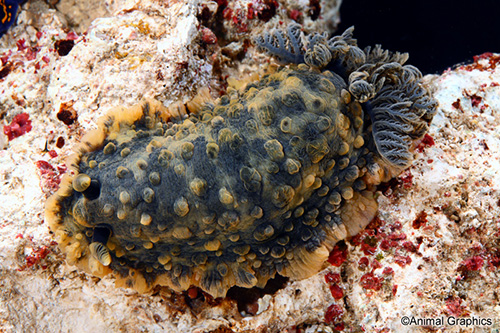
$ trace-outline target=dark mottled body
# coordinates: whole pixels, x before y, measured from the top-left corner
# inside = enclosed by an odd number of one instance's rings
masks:
[[[182,291],[195,284],[215,296],[223,296],[231,286],[261,286],[276,273],[296,278],[306,277],[319,270],[335,242],[356,233],[375,216],[374,185],[402,170],[409,160],[404,154],[410,148],[402,145],[412,140],[392,138],[401,130],[413,140],[422,135],[429,117],[427,112],[410,111],[410,120],[396,114],[396,121],[403,119],[406,125],[394,128],[380,110],[388,103],[394,104],[393,97],[366,102],[370,97],[358,76],[350,83],[346,74],[319,69],[320,59],[313,64],[281,69],[247,85],[243,91],[224,96],[214,104],[207,104],[200,111],[177,123],[161,121],[161,110],[153,104],[145,103],[134,119],[120,121],[112,116],[103,125],[103,139],[94,147],[87,147],[78,155],[76,173],[71,179],[72,188],[55,196],[55,207],[48,206],[56,216],[51,222],[70,261],[101,275],[113,270],[129,286],[143,291],[156,284],[165,284]],[[394,79],[384,83],[375,83],[377,92],[389,86],[400,95],[410,86],[399,87]],[[405,70],[399,64],[400,78],[413,77],[412,68]],[[412,89],[421,89],[416,82]],[[382,117],[377,125],[372,122]]]

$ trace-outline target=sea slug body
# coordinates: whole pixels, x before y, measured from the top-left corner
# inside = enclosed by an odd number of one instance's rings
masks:
[[[290,25],[285,33],[280,30],[257,39],[258,46],[288,64],[217,100],[199,103],[185,119],[173,119],[171,111],[158,102],[148,101],[131,108],[113,110],[99,125],[99,129],[87,135],[70,162],[72,170],[63,180],[60,189],[47,201],[46,218],[68,262],[100,277],[113,272],[119,285],[146,291],[157,285],[166,285],[180,291],[195,285],[216,297],[224,296],[231,286],[260,287],[277,274],[297,279],[305,278],[320,270],[336,242],[359,232],[376,214],[377,204],[373,197],[377,185],[397,175],[411,164],[413,143],[424,135],[435,112],[435,102],[420,84],[421,73],[415,68],[404,64],[407,55],[385,51],[378,47],[361,50],[352,37],[352,28],[340,35],[329,39],[323,34],[303,35],[298,25]]]
[[[0,37],[2,37],[13,24],[16,20],[16,15],[20,4],[24,3],[27,0],[0,0]]]

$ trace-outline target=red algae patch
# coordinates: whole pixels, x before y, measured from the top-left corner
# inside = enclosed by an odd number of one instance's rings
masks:
[[[25,113],[22,113],[15,116],[9,125],[4,125],[3,129],[3,133],[8,137],[9,141],[21,136],[28,132],[30,132],[32,128],[31,121],[29,118],[29,114]]]

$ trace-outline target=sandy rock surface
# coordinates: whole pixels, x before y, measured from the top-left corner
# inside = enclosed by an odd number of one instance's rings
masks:
[[[212,332],[331,332],[335,330],[377,332],[493,332],[500,329],[500,222],[499,218],[500,162],[500,72],[498,55],[486,54],[476,58],[474,63],[425,79],[440,104],[428,135],[417,148],[414,165],[399,177],[380,188],[378,217],[359,236],[338,245],[322,272],[302,281],[278,281],[265,292],[237,291],[225,299],[214,299],[196,289],[180,294],[162,287],[146,295],[115,287],[112,277],[97,279],[66,265],[44,222],[44,202],[57,186],[60,175],[65,172],[64,159],[87,130],[95,128],[96,120],[115,105],[134,105],[143,97],[153,97],[168,105],[176,100],[188,101],[200,87],[209,86],[214,97],[224,90],[226,76],[241,77],[254,71],[269,58],[256,52],[250,42],[252,36],[272,27],[286,25],[292,18],[302,23],[308,31],[331,31],[340,2],[320,1],[320,13],[314,1],[222,1],[164,2],[140,0],[118,1],[89,2],[89,8],[61,1],[52,8],[44,1],[31,1],[22,7],[17,24],[0,41],[0,119],[13,137],[0,133],[0,322],[0,331],[118,332],[123,331]],[[403,326],[404,316],[415,319],[432,318],[426,325]],[[480,321],[478,325],[468,325],[467,319]],[[449,323],[449,318],[459,318],[458,324]]]

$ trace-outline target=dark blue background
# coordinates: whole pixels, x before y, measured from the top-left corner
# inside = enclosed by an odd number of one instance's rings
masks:
[[[410,58],[408,62],[418,67],[425,73],[439,73],[456,64],[464,62],[472,62],[472,56],[488,52],[500,52],[500,0],[457,1],[443,0],[428,1],[424,0],[409,1],[399,0],[344,0],[341,6],[341,24],[339,28],[340,33],[351,25],[355,26],[354,37],[358,39],[358,44],[362,47],[369,45],[382,44],[383,48],[395,51],[410,52]]]

